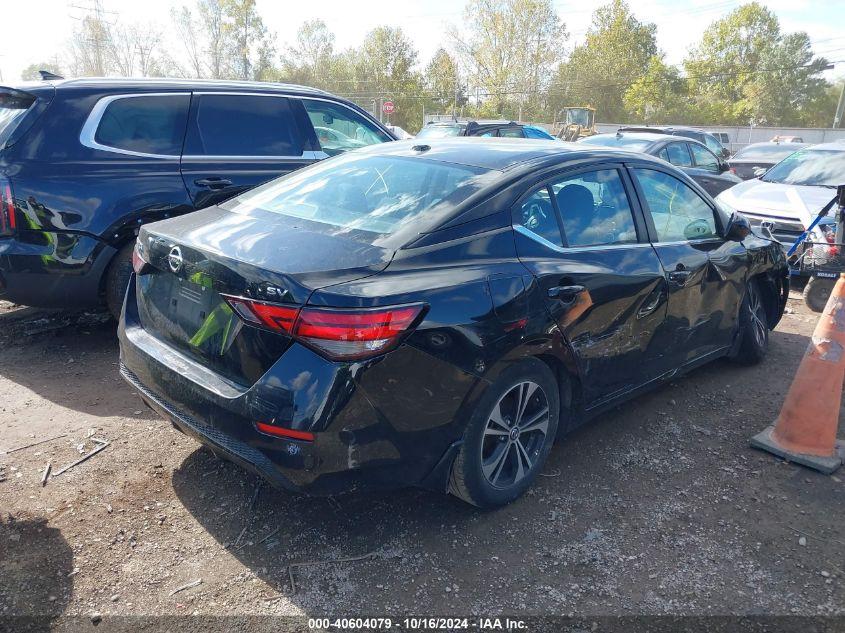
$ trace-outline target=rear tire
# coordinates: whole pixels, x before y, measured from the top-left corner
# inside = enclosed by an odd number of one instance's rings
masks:
[[[740,364],[749,365],[757,364],[763,360],[767,352],[769,331],[765,300],[759,282],[755,279],[751,279],[748,284],[746,292],[741,306],[739,315],[741,340],[739,348],[734,360]]]
[[[108,310],[115,319],[119,320],[126,292],[132,272],[132,255],[134,247],[134,240],[132,242],[122,247],[115,256],[110,264],[106,274],[105,295]]]
[[[835,280],[814,277],[809,279],[805,286],[802,294],[805,304],[813,311],[819,313],[823,312],[835,284]]]
[[[559,418],[559,388],[553,374],[545,364],[535,359],[528,359],[508,369],[485,391],[465,430],[463,445],[452,467],[450,486],[451,493],[469,503],[482,508],[493,508],[507,504],[521,496],[536,479],[554,442]]]

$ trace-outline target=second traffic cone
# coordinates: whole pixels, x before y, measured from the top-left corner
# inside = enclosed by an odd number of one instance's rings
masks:
[[[843,444],[836,441],[845,369],[845,275],[840,275],[816,327],[809,345],[796,373],[776,422],[751,439],[751,445],[793,462],[830,474],[840,467],[843,461]]]

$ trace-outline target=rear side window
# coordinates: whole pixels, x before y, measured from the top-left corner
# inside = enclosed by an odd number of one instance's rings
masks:
[[[580,174],[553,183],[551,188],[559,210],[563,226],[566,246],[586,246],[633,243],[637,241],[637,235],[632,213],[624,186],[617,170],[613,169],[605,169]]]
[[[713,238],[718,236],[714,213],[713,209],[690,187],[675,177],[663,172],[648,169],[636,168],[634,172],[644,194],[648,209],[651,215],[659,242],[666,242]]]
[[[93,140],[105,149],[111,148],[145,154],[176,156],[180,155],[185,131],[189,101],[189,95],[143,95],[141,96],[123,96],[110,101],[102,112]]]
[[[507,128],[499,128],[499,136],[501,137],[524,138],[525,136],[521,128],[513,127]]]
[[[692,161],[686,143],[673,143],[667,146],[666,150],[668,158],[668,162],[677,166],[688,167],[692,167]]]
[[[392,140],[389,136],[359,114],[349,108],[328,102],[303,98],[302,102],[313,126],[322,151],[331,156],[362,147]]]
[[[193,111],[186,140],[184,154],[194,156],[263,157],[279,157],[302,156],[303,148],[299,132],[287,98],[265,95],[206,95],[198,96],[198,102]]]

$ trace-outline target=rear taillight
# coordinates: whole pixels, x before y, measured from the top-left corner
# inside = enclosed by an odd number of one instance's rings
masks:
[[[304,307],[300,308],[257,301],[244,298],[223,295],[230,306],[245,322],[287,334],[332,360],[348,360],[368,358],[385,352],[395,347],[417,322],[423,311],[423,305],[398,306],[366,310]]]
[[[133,269],[136,275],[143,275],[150,263],[147,256],[146,249],[141,239],[136,240],[136,241],[132,256],[132,261]]]
[[[729,170],[729,172],[735,175],[737,174],[736,169],[734,167],[730,167]]]
[[[15,206],[11,184],[5,180],[0,180],[0,236],[8,236],[13,235],[16,231],[16,219]]]

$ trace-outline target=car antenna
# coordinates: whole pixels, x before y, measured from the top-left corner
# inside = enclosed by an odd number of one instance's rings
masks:
[[[59,80],[64,79],[64,77],[46,70],[38,70],[41,77],[41,80],[45,81],[50,80]]]
[[[410,148],[414,151],[421,152],[425,152],[431,149],[430,145],[422,144],[417,144],[419,145],[415,145]]]

